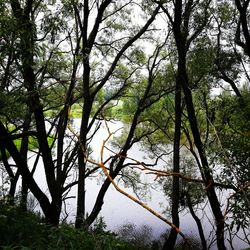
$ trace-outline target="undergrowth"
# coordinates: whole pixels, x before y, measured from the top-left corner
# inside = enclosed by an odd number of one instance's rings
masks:
[[[114,234],[110,232],[106,232],[99,230],[91,230],[89,231],[76,229],[70,225],[61,225],[58,227],[51,227],[45,224],[39,215],[29,212],[22,211],[19,207],[6,205],[4,202],[0,202],[0,249],[9,250],[19,249],[24,250],[32,249],[41,250],[47,249],[48,250],[66,250],[70,249],[75,250],[79,249],[84,250],[134,250],[139,249],[135,246],[133,246],[127,242],[121,240]]]

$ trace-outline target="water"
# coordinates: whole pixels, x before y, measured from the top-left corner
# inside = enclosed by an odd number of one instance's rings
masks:
[[[126,223],[133,223],[139,227],[141,225],[148,225],[152,228],[154,237],[158,237],[164,232],[171,228],[158,218],[157,218],[149,212],[117,191],[111,185],[105,196],[101,213],[107,225],[107,230],[115,231],[122,225]],[[86,180],[86,211],[90,214],[99,190],[101,186],[99,185],[104,178],[103,173],[101,177],[96,178],[94,177]],[[161,214],[164,209],[161,205],[163,203],[165,208],[168,204],[167,198],[164,195],[160,187],[155,190],[151,189],[142,199],[152,208]],[[97,162],[100,160],[100,156],[101,146],[104,140],[108,137],[108,133],[104,123],[95,135],[92,141],[92,147],[94,150],[92,156]],[[196,225],[190,214],[184,212],[180,214],[181,226],[181,230],[186,234],[199,238]],[[203,218],[203,225],[206,238],[208,238],[212,229],[212,224],[208,221],[213,221],[209,207],[207,205],[206,208],[199,211],[198,216]],[[40,158],[34,177],[43,191],[48,195],[48,189],[45,183],[45,176],[43,170],[43,164]],[[151,160],[147,158],[147,154],[140,150],[140,145],[136,145],[129,152],[128,156],[139,161],[149,162]],[[74,222],[76,210],[76,198],[71,198],[66,201],[67,207],[66,211],[68,215],[67,220],[69,222]],[[123,127],[122,122],[109,122],[108,125],[111,132]],[[154,176],[143,175],[141,179],[149,183],[154,184]],[[236,250],[248,247],[236,238],[235,242]],[[32,166],[35,160],[35,154],[30,152],[29,155],[29,165]],[[74,129],[78,131],[80,124],[80,119],[75,119],[74,124]],[[69,196],[76,197],[77,190],[75,186],[70,191]],[[121,186],[128,193],[135,196],[132,189]],[[111,153],[106,150],[103,157],[107,157]],[[163,162],[161,162],[158,167],[162,167]],[[63,219],[66,213],[62,213],[62,217]],[[214,245],[211,249],[217,249]],[[199,205],[203,208],[204,204]],[[207,216],[204,216],[206,212]]]

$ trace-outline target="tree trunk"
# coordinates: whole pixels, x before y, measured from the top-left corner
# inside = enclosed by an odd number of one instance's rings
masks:
[[[78,174],[79,172],[78,181],[77,204],[77,212],[76,216],[75,227],[78,228],[84,225],[85,221],[85,182],[86,166],[87,162],[85,158],[87,155],[87,146],[88,124],[89,120],[94,98],[95,97],[91,98],[90,87],[90,68],[89,55],[91,51],[90,47],[93,46],[93,42],[88,40],[88,32],[89,28],[88,26],[90,9],[89,11],[89,0],[84,0],[82,28],[81,32],[82,38],[82,51],[83,61],[82,59],[83,67],[83,81],[82,85],[83,89],[83,103],[84,103],[82,111],[82,117],[80,129],[80,145],[78,153]]]
[[[217,196],[215,191],[214,182],[204,149],[199,130],[196,116],[193,103],[192,95],[187,74],[186,67],[186,60],[187,52],[191,43],[199,33],[200,31],[194,36],[188,39],[189,24],[192,4],[192,0],[188,1],[184,7],[182,0],[176,0],[174,14],[173,30],[177,49],[178,53],[178,74],[181,74],[181,85],[184,93],[188,116],[189,121],[194,139],[194,143],[198,150],[201,161],[202,168],[201,173],[205,185],[208,198],[216,223],[216,227],[217,245],[219,250],[224,250],[226,249],[224,241],[224,218],[220,208],[220,204]]]
[[[27,209],[27,204],[28,188],[25,182],[25,180],[26,179],[22,178],[22,186],[21,195],[20,206],[25,212]],[[28,136],[24,136],[22,139],[20,150],[20,154],[22,155],[23,159],[26,163],[27,165],[28,161],[27,156],[28,152],[29,142],[29,138]],[[28,132],[30,127],[31,119],[31,112],[28,111],[28,112],[25,117],[25,120],[23,124],[23,132],[24,134]]]
[[[180,84],[182,75],[177,72],[176,84],[175,97],[175,127],[174,142],[173,163],[173,172],[178,173],[180,172],[180,147],[181,125],[181,118],[182,114],[181,105],[181,86]],[[171,212],[172,216],[172,220],[173,224],[177,227],[179,227],[179,202],[180,196],[179,177],[174,175],[173,179],[172,192],[172,208]],[[170,234],[163,247],[163,250],[165,250],[170,249],[168,250],[174,249],[178,233],[177,233],[175,229],[171,228]]]
[[[88,228],[95,220],[99,214],[101,210],[104,203],[104,197],[111,183],[109,179],[107,178],[106,178],[99,191],[97,196],[96,201],[92,210],[90,214],[86,219],[85,224],[86,228]],[[113,180],[115,177],[113,174],[112,176]]]
[[[116,155],[111,162],[109,167],[110,169],[110,178],[115,179],[116,177],[122,169],[128,150],[132,147],[132,141],[134,134],[138,121],[138,119],[140,115],[143,111],[144,110],[143,106],[143,102],[142,101],[142,106],[138,106],[137,110],[134,115],[128,135],[125,143],[119,154]],[[94,221],[97,217],[102,208],[102,206],[104,203],[104,197],[111,183],[110,179],[106,178],[100,190],[99,191],[95,204],[90,214],[86,219],[85,223],[86,227],[89,227]],[[145,101],[147,96],[146,93],[148,93],[149,89],[147,89],[143,99]],[[116,163],[117,161],[118,159],[118,163]]]
[[[204,181],[208,198],[216,223],[216,227],[217,245],[219,250],[224,250],[226,249],[224,241],[224,218],[220,208],[220,204],[217,196],[215,191],[214,182],[210,168],[209,169],[207,158],[205,154],[203,144],[201,140],[200,133],[198,127],[197,120],[194,109],[191,91],[188,84],[187,75],[186,80],[182,85],[184,91],[189,120],[193,136],[195,145],[197,148],[201,161],[202,167],[201,171],[202,177]]]
[[[85,222],[85,179],[86,164],[86,160],[84,158],[83,153],[81,147],[80,147],[78,155],[78,174],[79,174],[78,178],[78,182],[77,201],[77,212],[76,216],[75,227],[78,228],[82,227]]]
[[[202,225],[200,220],[196,215],[193,209],[192,203],[190,197],[190,196],[187,192],[186,194],[187,204],[191,214],[197,225],[201,241],[202,245],[202,250],[207,250],[207,245],[203,230]]]
[[[92,106],[92,100],[89,98],[85,98],[87,99],[84,99],[85,104],[83,108],[82,123],[81,122],[80,133],[80,143],[78,153],[78,175],[79,173],[78,180],[77,202],[77,211],[75,225],[76,228],[79,228],[83,226],[85,227],[85,182],[86,166],[87,162],[85,158],[87,155],[87,141],[88,127],[88,123]]]
[[[0,143],[0,147],[1,159],[9,177],[10,181],[10,186],[9,191],[7,197],[8,197],[8,201],[10,205],[14,205],[15,201],[15,195],[17,182],[20,175],[18,169],[15,175],[14,173],[8,161],[8,160],[5,147],[3,146],[4,144],[5,143]],[[2,135],[1,133],[0,135]],[[1,142],[1,139],[0,141]]]
[[[40,205],[45,215],[46,219],[48,223],[54,225],[58,225],[59,219],[59,217],[55,211],[53,211],[53,207],[51,205],[48,198],[47,197],[41,190],[33,178],[28,168],[27,164],[23,159],[13,142],[10,138],[8,133],[5,128],[2,122],[0,120],[0,141],[4,142],[5,147],[13,158],[15,162],[17,167],[29,188],[39,202]]]
[[[238,28],[239,30],[237,35],[236,33],[236,39],[237,44],[243,48],[246,55],[248,55],[249,58],[250,56],[250,35],[249,22],[249,18],[247,10],[249,5],[249,1],[245,1],[235,0],[235,3],[240,15],[239,20],[239,25],[241,25],[242,32],[240,31],[240,27]],[[242,34],[242,37],[243,35],[245,41],[243,43],[240,38]]]
[[[61,195],[61,183],[56,182],[55,168],[50,147],[48,146],[47,135],[44,116],[43,112],[43,108],[38,91],[36,81],[36,76],[33,68],[35,64],[34,59],[35,41],[34,43],[35,31],[31,14],[32,10],[32,1],[27,1],[24,10],[21,6],[19,1],[12,0],[11,3],[12,10],[16,19],[20,24],[19,37],[20,35],[20,45],[22,49],[20,53],[21,60],[22,74],[24,82],[24,87],[27,89],[28,103],[30,109],[34,114],[36,124],[37,138],[42,155],[46,178],[52,201],[50,205],[47,197],[39,188],[32,177],[27,165],[21,155],[11,146],[12,153],[16,155],[16,162],[19,168],[24,181],[29,180],[28,186],[32,191],[36,191],[34,195],[42,196],[42,201],[39,198],[38,200],[48,221],[49,222],[54,225],[59,223],[59,216],[60,216],[62,200]],[[44,201],[44,204],[40,204]]]

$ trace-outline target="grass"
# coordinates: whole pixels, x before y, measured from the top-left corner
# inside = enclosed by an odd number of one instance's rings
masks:
[[[89,230],[75,229],[72,225],[66,224],[59,225],[58,227],[52,227],[45,224],[43,218],[38,214],[27,211],[23,211],[20,207],[8,205],[5,201],[0,199],[0,249],[7,250],[16,250],[14,249],[27,250],[31,249],[38,250],[121,250],[158,250],[162,248],[163,239],[147,241],[151,234],[151,230],[146,230],[142,227],[138,228],[132,228],[125,225],[128,230],[122,231],[124,234],[118,232],[115,234],[109,231],[105,231],[105,222],[102,220],[97,220],[93,227]],[[190,244],[186,245],[183,241],[178,242],[174,249],[190,250],[201,249],[199,242],[200,241],[194,238],[189,241]],[[244,250],[250,250],[249,248]]]
[[[39,148],[39,145],[36,137],[31,137],[30,135],[29,140],[28,149],[31,150],[33,150]],[[19,139],[14,140],[14,144],[15,144],[18,150],[20,150],[21,146],[22,139],[21,138]],[[52,145],[54,138],[51,136],[47,138],[49,145],[50,146]],[[11,157],[10,156],[9,152],[7,150],[6,152],[7,158]],[[0,153],[0,160],[1,162],[2,156],[1,151]]]
[[[70,114],[70,118],[81,118],[82,114],[82,104],[76,103],[71,106]],[[59,112],[59,110],[55,109],[51,109],[47,110],[44,114],[46,117],[52,117],[56,116]]]
[[[73,104],[71,108],[70,117],[74,119],[75,118],[81,118],[82,114],[82,108],[81,104],[77,103],[76,103],[74,104]]]
[[[111,250],[134,250],[139,249],[134,246],[120,239],[115,235],[113,233],[100,230],[95,231],[95,230],[88,231],[84,230],[78,230],[69,225],[61,225],[58,227],[51,227],[44,224],[42,218],[35,214],[30,212],[25,212],[18,207],[8,205],[2,201],[0,201],[0,249],[12,249],[10,250],[19,249],[32,249],[41,250],[39,249],[58,250],[68,249],[77,250],[100,250],[104,249]]]

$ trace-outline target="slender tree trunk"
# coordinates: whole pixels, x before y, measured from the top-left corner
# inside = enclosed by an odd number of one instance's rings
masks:
[[[22,181],[22,185],[21,194],[20,207],[23,209],[21,210],[27,211],[28,207],[28,187],[23,178]]]
[[[235,3],[240,15],[240,16],[239,20],[242,31],[241,33],[240,28],[239,26],[238,30],[239,28],[238,34],[236,34],[236,38],[237,38],[236,42],[244,49],[245,54],[247,54],[250,58],[250,31],[249,18],[247,10],[249,7],[249,1],[245,1],[235,0]],[[241,35],[244,36],[244,42],[241,41],[240,37]]]
[[[92,106],[92,102],[90,98],[88,98],[84,100],[85,104],[83,108],[82,123],[80,129],[80,144],[78,152],[78,182],[77,203],[77,213],[76,217],[75,226],[77,228],[79,228],[83,226],[85,227],[85,182],[86,166],[87,162],[85,158],[87,155],[87,141],[88,127],[88,123]]]
[[[83,152],[81,152],[81,147],[80,147],[78,155],[78,182],[77,201],[77,212],[76,216],[75,227],[78,228],[82,227],[85,222],[85,179],[86,164],[86,160],[84,159]]]
[[[202,165],[201,174],[204,181],[209,202],[216,222],[216,226],[217,246],[219,250],[224,250],[226,249],[224,241],[224,218],[220,208],[220,203],[218,199],[217,195],[215,191],[214,182],[211,171],[209,167],[203,144],[201,140],[200,132],[199,132],[197,120],[194,108],[192,96],[186,69],[186,57],[190,44],[192,40],[188,40],[189,22],[191,12],[192,0],[186,2],[185,8],[182,0],[176,0],[175,7],[173,27],[174,35],[177,49],[178,53],[178,73],[182,75],[181,85],[184,93],[188,116],[189,121],[194,139],[194,143],[198,150]]]
[[[21,197],[20,204],[21,208],[25,211],[27,210],[27,204],[28,188],[24,178],[22,178],[22,184]],[[28,164],[28,156],[27,158],[28,152],[29,142],[29,138],[28,136],[24,136],[22,139],[20,151],[20,153],[22,156],[24,161]],[[23,124],[23,132],[24,134],[29,131],[31,120],[31,113],[29,110],[28,113],[26,115],[25,120]]]
[[[188,80],[186,80],[182,85],[184,91],[186,104],[188,113],[189,120],[194,140],[195,145],[197,148],[201,161],[202,167],[201,171],[202,177],[204,181],[209,202],[216,222],[216,226],[217,246],[219,250],[224,250],[226,249],[224,241],[224,218],[220,208],[220,203],[216,194],[215,189],[214,182],[210,168],[209,168],[207,159],[201,139],[194,108],[193,103],[191,91],[188,84]],[[186,78],[187,79],[187,75]]]
[[[39,202],[40,205],[45,215],[46,219],[48,223],[54,225],[58,225],[59,220],[58,211],[53,211],[54,207],[52,207],[47,196],[44,194],[38,186],[31,174],[28,168],[27,164],[23,159],[13,142],[10,138],[8,133],[5,128],[2,122],[0,120],[0,141],[4,141],[4,143],[5,147],[13,158],[20,173],[25,180],[26,183],[31,191]]]
[[[181,107],[181,87],[180,83],[181,79],[181,75],[178,70],[177,75],[176,81],[175,100],[175,127],[174,142],[173,163],[174,169],[173,167],[173,172],[178,173],[180,172],[180,147],[181,125],[181,118],[182,114]],[[180,197],[179,177],[175,176],[173,177],[172,194],[172,208],[171,212],[172,216],[172,220],[173,224],[177,227],[179,227],[179,201]],[[171,228],[170,234],[164,245],[163,250],[165,250],[170,249],[168,250],[174,249],[175,243],[176,243],[177,235],[178,235],[175,229]]]
[[[18,169],[15,175],[14,173],[8,161],[8,160],[5,147],[4,146],[3,147],[4,143],[0,143],[0,145],[1,159],[4,165],[5,169],[6,170],[10,180],[10,186],[9,191],[7,197],[8,197],[8,201],[10,205],[14,205],[14,201],[15,197],[16,187],[17,181],[20,175]]]
[[[119,154],[115,157],[113,159],[110,164],[110,177],[114,180],[121,170],[122,170],[125,159],[125,156],[126,156],[128,151],[132,146],[131,142],[133,138],[134,134],[138,121],[139,115],[143,112],[144,108],[143,109],[143,104],[147,98],[147,94],[150,89],[151,88],[147,89],[143,99],[144,102],[141,102],[142,106],[138,106],[137,110],[134,115],[128,135],[125,143],[122,149]],[[96,201],[92,210],[85,222],[86,227],[89,227],[94,221],[97,217],[101,210],[104,203],[104,197],[111,183],[110,179],[106,178],[102,186],[99,191]],[[124,156],[124,157],[120,157],[120,156]]]
[[[104,197],[111,183],[109,179],[107,178],[106,178],[99,191],[97,196],[96,201],[92,210],[90,214],[86,219],[85,224],[86,228],[90,227],[90,226],[95,220],[99,214],[101,210],[104,203]],[[111,178],[112,177],[113,179],[117,176],[112,174]]]
[[[187,192],[186,194],[187,204],[191,214],[197,225],[201,241],[202,245],[202,250],[207,250],[207,245],[206,240],[204,234],[203,227],[202,229],[202,224],[200,220],[196,215],[193,209],[192,203],[190,197],[190,196]]]
[[[90,48],[93,44],[90,45],[88,39],[88,32],[89,12],[90,14],[89,5],[89,0],[84,0],[83,15],[83,19],[82,23],[83,27],[81,31],[83,39],[82,40],[83,69],[83,101],[84,103],[82,113],[82,117],[80,129],[80,147],[78,153],[78,174],[79,172],[78,181],[77,204],[77,212],[76,216],[75,227],[78,228],[84,226],[85,222],[85,182],[86,166],[87,162],[85,158],[87,154],[87,146],[88,124],[89,120],[93,102],[91,99],[90,88],[90,65],[89,58]]]

